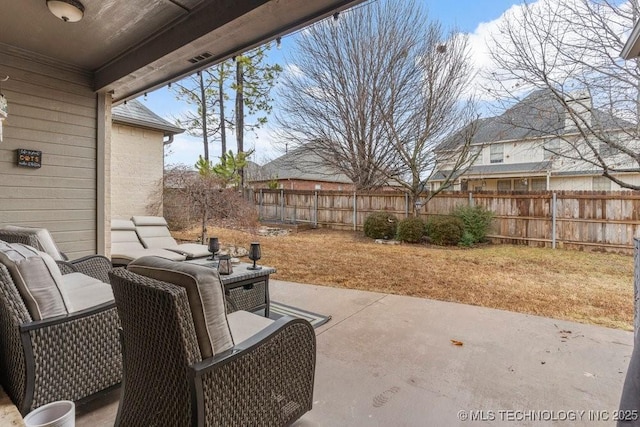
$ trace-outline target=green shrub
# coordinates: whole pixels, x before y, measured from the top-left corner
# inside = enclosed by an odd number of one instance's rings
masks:
[[[492,212],[480,206],[472,207],[468,206],[459,207],[454,210],[453,215],[461,220],[464,225],[464,232],[469,234],[471,236],[466,239],[472,241],[468,246],[484,241],[485,241],[492,222],[493,216]]]
[[[468,231],[464,231],[461,239],[459,243],[460,246],[470,247],[474,245],[476,243],[475,240],[474,236]]]
[[[365,235],[370,238],[375,239],[392,239],[396,234],[397,219],[395,215],[385,212],[374,212],[366,218],[363,226]]]
[[[420,242],[424,234],[425,230],[425,226],[424,221],[417,217],[409,217],[404,219],[400,220],[397,226],[397,239],[401,241],[411,243],[415,243]]]
[[[431,243],[438,245],[457,245],[462,238],[464,230],[464,225],[461,219],[453,216],[441,216],[431,218],[425,227],[431,240]]]

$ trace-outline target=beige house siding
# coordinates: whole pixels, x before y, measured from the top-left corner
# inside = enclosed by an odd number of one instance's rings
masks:
[[[546,187],[547,181],[547,177],[543,175],[533,175],[522,178],[514,178],[510,176],[506,176],[502,178],[469,179],[466,184],[467,186],[465,191],[499,191],[498,182],[506,183],[510,183],[510,188],[502,191],[542,191],[546,190],[555,191],[616,191],[627,190],[614,182],[599,175],[567,176],[558,176],[552,175],[548,181],[548,188]],[[640,185],[640,176],[637,174],[626,174],[624,175],[618,175],[621,179],[634,185]],[[452,190],[456,191],[465,190],[459,182],[452,187]],[[598,180],[604,182],[604,187],[598,187]],[[544,185],[544,188],[539,188],[534,184]]]
[[[159,212],[150,210],[149,203],[156,200],[163,175],[164,152],[163,144],[164,132],[134,127],[114,122],[112,128],[111,185],[111,214],[113,218],[129,218],[133,215],[162,214],[161,206]]]
[[[4,139],[0,144],[0,225],[12,224],[30,226],[39,226],[48,228],[63,251],[73,258],[97,252],[97,240],[96,215],[98,204],[96,183],[97,165],[97,96],[92,89],[93,82],[90,76],[78,70],[52,62],[0,44],[0,76],[10,76],[9,80],[2,83],[1,89],[8,102],[8,117],[4,122]],[[17,148],[22,148],[42,151],[42,167],[37,169],[16,166],[16,152]]]

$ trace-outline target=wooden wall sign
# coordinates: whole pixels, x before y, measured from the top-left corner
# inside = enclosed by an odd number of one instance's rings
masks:
[[[33,150],[23,149],[17,149],[17,162],[18,166],[21,166],[35,168],[40,168],[42,159],[42,152]]]

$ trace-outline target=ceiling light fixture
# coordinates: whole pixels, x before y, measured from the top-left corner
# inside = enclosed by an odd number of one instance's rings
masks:
[[[58,18],[66,22],[78,22],[83,18],[84,12],[84,6],[78,0],[47,0],[46,3],[49,10]]]

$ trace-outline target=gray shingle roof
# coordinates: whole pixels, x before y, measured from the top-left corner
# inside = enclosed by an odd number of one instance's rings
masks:
[[[539,137],[558,135],[569,132],[565,127],[566,111],[556,98],[547,90],[539,90],[533,92],[499,116],[480,119],[472,124],[477,127],[471,143],[476,144],[513,140],[520,140]],[[594,126],[603,129],[631,126],[631,123],[615,117],[601,110],[592,109],[592,122]],[[457,131],[451,136],[447,138],[438,146],[437,150],[448,150],[453,149],[463,144],[464,140],[462,136],[469,127]]]
[[[178,127],[154,113],[138,100],[131,100],[116,106],[112,110],[112,121],[115,122],[152,129],[163,131],[167,135],[172,135],[184,132],[184,129]]]
[[[465,176],[473,177],[475,175],[506,174],[530,173],[545,172],[551,168],[551,161],[544,161],[542,162],[519,163],[507,164],[496,164],[473,166],[464,172]],[[444,171],[436,172],[430,180],[443,180],[447,175],[451,173],[451,170],[446,170]],[[458,176],[463,174],[459,173]]]
[[[293,179],[315,181],[334,182],[338,183],[351,184],[352,182],[347,176],[326,164],[318,155],[302,146],[292,150],[285,154],[263,165],[259,173],[260,177],[254,181],[264,181],[274,179]]]

